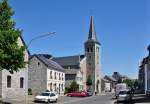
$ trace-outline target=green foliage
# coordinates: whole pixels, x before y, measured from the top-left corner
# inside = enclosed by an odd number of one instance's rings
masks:
[[[92,85],[93,82],[92,81],[91,75],[89,75],[86,82],[86,85],[90,85],[88,86]]]
[[[32,89],[30,88],[28,88],[28,95],[32,95]]]
[[[120,79],[119,78],[118,83],[122,83],[122,80]]]
[[[79,89],[79,85],[75,82],[77,81],[73,81],[70,86],[71,87],[65,87],[65,91],[64,94],[69,93],[74,91],[78,91]]]
[[[11,73],[19,71],[19,69],[24,68],[27,63],[27,62],[24,61],[24,56],[25,48],[27,47],[23,46],[19,46],[18,42],[18,38],[21,37],[22,30],[15,28],[15,22],[10,18],[13,16],[14,12],[9,5],[7,0],[2,0],[2,2],[0,4],[0,70],[6,69],[7,70]]]
[[[79,89],[79,85],[75,82],[77,81],[73,81],[70,86],[69,91],[78,91]]]
[[[133,87],[134,85],[134,80],[127,79],[122,81],[124,82],[122,83],[126,83],[129,87]]]
[[[64,94],[69,93],[70,92],[70,88],[69,87],[65,87],[65,91]]]
[[[134,88],[137,88],[139,84],[137,78],[134,82]]]

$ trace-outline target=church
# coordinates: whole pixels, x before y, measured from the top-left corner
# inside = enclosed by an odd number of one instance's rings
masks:
[[[87,85],[87,78],[90,76],[92,80],[92,85],[90,86],[90,90],[91,90],[96,93],[101,93],[101,45],[96,36],[96,34],[93,17],[91,16],[89,32],[87,41],[85,41],[84,45],[84,49],[85,51],[83,55],[68,56],[60,57],[55,57],[51,59],[56,62],[62,66],[65,70],[65,85],[66,87],[70,86],[71,82],[75,80],[79,85],[79,90],[88,90],[89,88]]]
[[[101,93],[101,55],[100,57],[101,49],[101,45],[96,36],[95,28],[94,23],[93,17],[91,17],[90,24],[89,32],[87,41],[85,41],[84,46],[84,50],[85,50],[84,54],[80,55],[68,56],[58,57],[54,57],[50,55],[38,54],[40,55],[32,55],[32,57],[30,57],[30,61],[28,77],[29,77],[28,84],[30,86],[27,86],[33,90],[33,93],[39,93],[45,90],[47,90],[59,92],[59,94],[63,94],[65,87],[69,87],[72,82],[75,81],[76,81],[79,86],[79,91],[84,91],[82,90],[88,91],[86,90],[91,90],[95,93]],[[90,77],[91,84],[89,86],[87,83],[87,79]],[[48,77],[50,76],[56,76],[54,77]],[[41,86],[37,88],[36,86]],[[45,80],[45,83],[42,81]],[[58,75],[58,78],[54,78],[57,77]],[[61,79],[63,80],[58,80]]]

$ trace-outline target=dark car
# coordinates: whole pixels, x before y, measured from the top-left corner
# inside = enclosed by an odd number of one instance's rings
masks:
[[[132,100],[132,96],[133,96],[131,92],[132,91],[128,91],[124,90],[126,91],[120,91],[118,96],[117,101],[131,101]]]
[[[92,96],[93,95],[93,91],[91,90],[87,90],[87,96]]]

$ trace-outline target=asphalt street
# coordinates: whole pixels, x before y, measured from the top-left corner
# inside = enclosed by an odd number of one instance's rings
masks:
[[[110,95],[101,95],[89,97],[84,98],[80,99],[76,99],[72,98],[75,100],[71,100],[66,102],[60,102],[57,104],[113,104],[113,100],[114,102],[113,97],[113,96],[109,94]]]

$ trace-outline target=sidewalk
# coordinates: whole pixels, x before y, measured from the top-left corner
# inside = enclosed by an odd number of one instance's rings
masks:
[[[144,94],[135,94],[133,98],[133,103],[136,104],[150,104],[150,97],[148,97]]]

